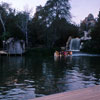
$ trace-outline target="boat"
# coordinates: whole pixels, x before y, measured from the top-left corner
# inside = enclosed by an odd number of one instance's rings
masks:
[[[60,57],[65,56],[72,55],[72,51],[62,51],[58,52],[60,51],[55,51],[54,54],[55,57]]]

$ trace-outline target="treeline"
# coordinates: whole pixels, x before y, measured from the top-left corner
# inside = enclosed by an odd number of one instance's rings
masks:
[[[50,47],[65,46],[66,44],[66,42],[69,36],[77,37],[78,35],[78,26],[72,24],[71,19],[72,15],[71,17],[70,10],[71,6],[70,5],[69,0],[48,0],[45,5],[46,6],[38,6],[36,9],[36,11],[33,17],[30,17],[30,11],[17,11],[14,9],[12,9],[8,3],[1,3],[0,6],[0,48],[2,48],[3,41],[7,40],[8,38],[13,37],[17,39],[21,39],[25,40],[26,44],[26,46],[31,47],[41,46],[44,47]]]
[[[92,38],[92,39],[85,42],[84,45],[83,51],[89,52],[92,53],[100,53],[100,10],[98,16],[99,17],[97,17],[95,26],[93,28],[92,26],[91,33],[92,34],[90,34]]]

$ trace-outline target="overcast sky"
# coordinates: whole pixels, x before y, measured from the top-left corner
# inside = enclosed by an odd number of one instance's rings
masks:
[[[79,24],[81,20],[82,20],[86,17],[87,17],[89,13],[91,13],[95,16],[93,17],[97,17],[98,13],[100,9],[100,0],[70,0],[71,8],[71,13],[73,17],[73,19],[72,20],[78,24]],[[18,10],[22,10],[27,7],[27,8],[31,9],[32,7],[34,13],[35,11],[36,6],[40,5],[44,5],[45,4],[47,0],[0,0],[0,1],[7,2],[13,5],[12,6],[12,7],[18,9]]]

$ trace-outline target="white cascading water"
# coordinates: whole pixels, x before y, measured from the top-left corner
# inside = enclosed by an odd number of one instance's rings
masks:
[[[80,51],[80,39],[78,38],[75,38],[71,39],[69,47],[69,50],[74,51]]]

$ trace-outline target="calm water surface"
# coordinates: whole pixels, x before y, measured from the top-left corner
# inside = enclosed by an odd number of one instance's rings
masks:
[[[95,55],[83,54],[73,54],[73,56],[70,56],[66,58],[56,59],[53,58],[55,57],[50,57],[46,58],[37,56],[29,57],[12,57],[0,56],[0,100],[26,100],[42,96],[52,94],[58,93],[66,91],[70,91],[75,90],[81,88],[93,86],[99,84],[100,84],[100,56]]]

